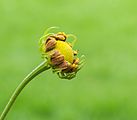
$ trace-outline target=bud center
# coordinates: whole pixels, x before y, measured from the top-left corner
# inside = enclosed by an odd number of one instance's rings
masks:
[[[69,44],[66,42],[61,41],[57,41],[57,43],[55,49],[59,51],[62,55],[64,55],[65,60],[71,63],[73,62],[74,54],[73,56],[73,51]]]

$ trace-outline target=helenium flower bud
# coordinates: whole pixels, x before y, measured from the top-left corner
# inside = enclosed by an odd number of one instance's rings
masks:
[[[42,54],[43,58],[47,60],[50,67],[52,68],[53,72],[56,72],[60,78],[69,79],[71,79],[76,76],[76,74],[80,68],[81,68],[83,64],[83,59],[81,62],[77,56],[77,51],[73,50],[72,45],[72,44],[67,41],[67,38],[70,36],[63,32],[53,33],[48,33],[46,32],[40,40],[40,47]]]

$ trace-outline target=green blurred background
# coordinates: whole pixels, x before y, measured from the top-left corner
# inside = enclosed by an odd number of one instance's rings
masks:
[[[59,26],[61,31],[65,31],[67,33],[74,33],[78,38],[75,48],[79,49],[80,53],[86,55],[86,65],[78,74],[76,78],[71,81],[61,80],[54,74],[50,71],[43,73],[39,76],[26,87],[18,98],[8,115],[6,120],[137,120],[137,6],[137,0],[86,0],[82,1],[78,0],[0,0],[0,114],[3,109],[14,89],[31,70],[42,61],[38,46],[38,41],[46,28],[53,26]]]

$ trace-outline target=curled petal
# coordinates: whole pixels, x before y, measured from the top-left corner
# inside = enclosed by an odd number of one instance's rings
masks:
[[[77,70],[78,66],[79,65],[73,64],[72,67],[72,72],[75,72]]]
[[[53,66],[56,66],[64,62],[64,56],[62,55],[60,55],[56,57],[51,59],[51,62]]]
[[[58,57],[60,55],[61,55],[59,51],[58,50],[54,50],[53,54],[51,54],[51,59]]]
[[[66,39],[66,35],[62,33],[60,33],[55,36],[57,40],[65,41]]]
[[[49,40],[46,44],[46,52],[47,52],[55,48],[56,42],[56,40],[54,39]]]
[[[79,62],[79,58],[77,58],[73,60],[73,64],[78,64]]]
[[[64,61],[62,63],[58,65],[58,68],[62,70],[64,70],[68,68],[68,62]]]
[[[62,72],[67,73],[71,73],[72,71],[72,64],[68,64],[67,68],[62,71]]]
[[[57,40],[52,36],[48,36],[46,40],[46,41],[45,45],[49,40]]]
[[[78,53],[78,51],[73,51],[74,56],[76,56]]]

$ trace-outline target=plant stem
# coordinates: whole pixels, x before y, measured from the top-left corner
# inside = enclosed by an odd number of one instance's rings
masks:
[[[47,65],[47,61],[45,61],[43,62],[39,65],[31,72],[25,77],[25,78],[18,86],[15,90],[8,102],[2,113],[0,117],[0,120],[4,120],[4,119],[12,106],[18,96],[26,85],[35,77],[44,71],[49,69],[49,66]]]

